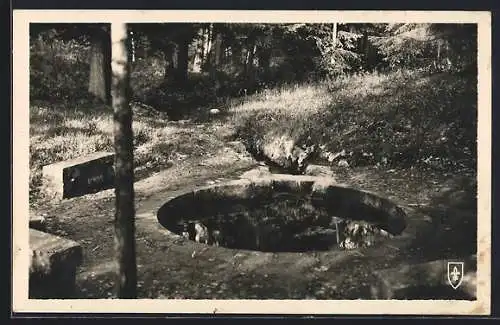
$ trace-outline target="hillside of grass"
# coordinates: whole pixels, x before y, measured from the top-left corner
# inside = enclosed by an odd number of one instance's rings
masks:
[[[408,71],[402,71],[385,74],[374,73],[358,75],[328,82],[285,86],[260,92],[245,102],[229,109],[232,123],[236,125],[238,137],[250,147],[255,143],[286,135],[292,138],[300,146],[317,145],[322,153],[316,158],[325,164],[326,153],[338,153],[343,151],[343,157],[353,166],[384,164],[390,166],[430,168],[443,171],[474,171],[476,163],[477,89],[475,76],[445,73],[429,75]]]

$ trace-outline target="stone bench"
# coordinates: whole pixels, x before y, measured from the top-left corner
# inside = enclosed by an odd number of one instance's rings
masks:
[[[29,284],[29,299],[71,298],[75,296],[75,279],[77,267],[82,263],[83,255],[81,246],[76,242],[33,229],[29,229],[29,243],[31,255],[30,261]]]
[[[50,195],[58,199],[70,198],[96,192],[114,187],[114,154],[107,152],[99,152],[93,154],[44,166],[42,172],[45,191]]]
[[[46,227],[45,222],[45,220],[43,216],[35,215],[34,216],[30,216],[29,221],[29,228],[32,228],[40,231],[44,231]]]
[[[476,299],[476,261],[474,256],[464,260],[464,276],[461,284],[457,289],[453,289],[448,282],[447,267],[447,260],[438,260],[429,262],[382,270],[373,272],[375,280],[371,288],[372,298],[377,299],[400,299],[404,300],[411,299],[447,299],[472,300]]]

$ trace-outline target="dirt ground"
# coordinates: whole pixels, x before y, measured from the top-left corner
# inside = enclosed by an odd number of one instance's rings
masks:
[[[135,183],[136,205],[136,241],[138,276],[138,298],[240,299],[370,299],[370,285],[373,280],[372,272],[376,270],[439,259],[461,258],[476,253],[476,208],[464,200],[463,182],[466,176],[404,170],[390,170],[371,167],[350,169],[336,168],[336,179],[355,188],[376,192],[401,205],[408,214],[408,227],[402,235],[375,247],[349,251],[330,251],[298,253],[267,253],[208,246],[179,238],[166,230],[157,222],[156,211],[166,199],[185,189],[217,183],[236,178],[243,172],[256,166],[257,162],[232,141],[230,128],[221,120],[200,124],[184,122],[182,128],[191,127],[196,137],[211,140],[203,155],[190,156],[180,159],[167,169],[146,176]],[[106,191],[56,203],[47,202],[32,209],[31,214],[45,214],[47,223],[47,231],[79,242],[83,247],[84,261],[77,273],[78,298],[112,298],[114,294],[114,190]]]

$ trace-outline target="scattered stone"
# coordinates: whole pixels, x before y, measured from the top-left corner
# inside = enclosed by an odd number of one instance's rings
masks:
[[[330,167],[321,165],[309,164],[306,168],[304,172],[305,175],[314,176],[325,176],[332,177],[334,176],[334,172],[332,171]]]
[[[325,272],[329,270],[329,267],[327,266],[323,266],[325,265],[321,266],[318,268],[314,268],[315,271],[320,272]]]
[[[241,175],[240,178],[249,179],[250,179],[267,176],[271,174],[269,167],[265,166],[259,166],[246,172]]]
[[[305,148],[299,146],[294,139],[287,135],[283,135],[279,137],[274,137],[265,140],[260,144],[256,144],[257,148],[253,150],[258,152],[270,163],[277,166],[281,169],[288,171],[290,173],[302,173],[308,163],[308,161],[313,155],[316,149],[316,146],[304,147]]]
[[[46,220],[44,216],[42,215],[37,215],[35,216],[30,216],[29,223],[29,228],[35,229],[40,231],[44,231],[46,227]]]
[[[341,159],[340,161],[339,159],[338,166],[340,166],[338,167],[349,168],[349,162],[348,164],[347,160]]]

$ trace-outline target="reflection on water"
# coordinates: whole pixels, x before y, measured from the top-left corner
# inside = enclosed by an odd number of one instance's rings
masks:
[[[230,248],[278,252],[296,252],[316,250],[345,249],[351,249],[375,245],[379,239],[389,236],[386,232],[380,229],[375,225],[365,221],[346,220],[329,214],[325,209],[314,207],[308,197],[287,193],[276,193],[268,199],[257,204],[247,204],[235,203],[231,205],[231,212],[202,216],[180,220],[172,230],[178,234],[183,234],[192,240],[200,238],[199,231],[208,232],[208,245],[216,244]]]

